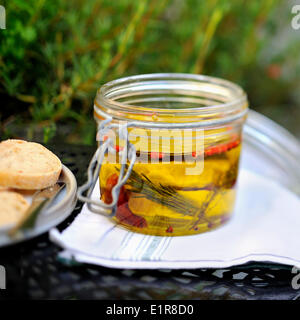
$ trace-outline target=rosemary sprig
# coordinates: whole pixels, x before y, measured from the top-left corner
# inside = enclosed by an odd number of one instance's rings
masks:
[[[206,216],[209,207],[219,193],[222,193],[222,189],[231,189],[234,185],[236,181],[238,166],[238,161],[235,161],[231,166],[229,170],[224,174],[220,172],[216,174],[215,182],[211,191],[206,197],[206,198],[203,202],[197,213],[196,212],[197,219],[190,228],[190,230],[194,228],[200,223],[206,222],[209,223],[213,222],[214,217],[207,218]],[[210,207],[211,211],[212,207]]]
[[[157,184],[153,183],[146,175],[142,174],[138,174],[136,171],[132,170],[131,174],[128,180],[127,179],[127,184],[131,187],[130,192],[138,194],[134,197],[139,198],[144,197],[151,201],[161,204],[178,213],[185,215],[194,216],[198,212],[199,208],[193,201],[185,197],[177,192],[173,187],[169,186],[165,186],[161,183]],[[126,170],[129,168],[126,166]],[[118,172],[120,170],[117,168]]]
[[[156,184],[151,181],[145,174],[138,174],[136,171],[132,170],[131,174],[126,184],[130,186],[130,192],[135,193],[134,198],[146,198],[149,200],[167,207],[176,212],[184,215],[195,216],[196,220],[193,225],[192,228],[196,226],[202,219],[206,220],[205,215],[210,205],[215,199],[215,198],[223,188],[232,188],[235,182],[237,173],[238,163],[234,163],[226,174],[217,173],[214,182],[202,188],[188,188],[188,190],[209,190],[210,192],[200,207],[195,202],[179,193],[178,192],[180,189],[170,186],[166,186],[160,183]],[[127,164],[125,169],[127,172],[128,166]],[[116,168],[118,172],[120,168]]]
[[[195,228],[201,221],[209,222],[209,218],[208,220],[205,215],[207,212],[207,210],[210,205],[217,195],[219,190],[216,186],[206,197],[201,206],[196,214],[197,216],[197,220],[193,222],[193,224],[190,228],[190,230]]]

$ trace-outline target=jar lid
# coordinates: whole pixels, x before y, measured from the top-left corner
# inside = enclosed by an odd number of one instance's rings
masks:
[[[288,189],[296,194],[300,195],[300,144],[298,140],[285,129],[268,118],[257,112],[250,110],[247,120],[244,126],[243,139],[243,145],[240,164],[241,168],[248,170],[269,178],[283,185]]]

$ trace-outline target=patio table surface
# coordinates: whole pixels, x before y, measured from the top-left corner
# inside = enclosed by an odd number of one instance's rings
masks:
[[[57,260],[57,253],[62,249],[49,241],[47,232],[37,238],[5,248],[0,248],[0,265],[5,266],[7,279],[6,290],[0,290],[0,299],[155,299],[277,299],[300,299],[300,290],[293,289],[291,283],[293,278],[292,267],[278,264],[250,263],[244,265],[223,269],[167,270],[125,270],[106,268],[92,265],[82,264],[68,266]],[[80,185],[85,181],[87,167],[95,148],[86,146],[76,145],[57,144],[46,146],[60,157],[63,163],[71,169]],[[72,215],[57,227],[60,231],[67,227],[80,211],[82,205],[79,201]]]

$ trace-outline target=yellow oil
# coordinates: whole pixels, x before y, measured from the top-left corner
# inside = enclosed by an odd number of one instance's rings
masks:
[[[186,175],[186,169],[196,165],[189,162],[178,163],[174,154],[169,154],[170,162],[166,163],[161,159],[156,163],[135,163],[134,170],[127,182],[121,190],[115,220],[119,224],[132,231],[146,234],[164,236],[176,236],[197,234],[217,228],[226,222],[232,214],[236,192],[235,187],[238,171],[238,166],[241,147],[239,139],[237,143],[231,144],[231,147],[222,151],[206,152],[202,159],[204,166],[202,172],[196,175]],[[111,203],[111,190],[117,181],[120,165],[112,163],[104,163],[100,175],[101,197],[105,203]]]

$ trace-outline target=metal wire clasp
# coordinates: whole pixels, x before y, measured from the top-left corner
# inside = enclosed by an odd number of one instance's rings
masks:
[[[90,162],[88,169],[88,179],[86,183],[79,187],[77,193],[78,199],[86,203],[87,203],[88,209],[94,213],[101,214],[107,217],[111,217],[115,216],[117,204],[121,187],[125,184],[131,173],[134,164],[136,160],[136,150],[133,144],[130,143],[128,137],[128,128],[131,123],[122,124],[121,126],[117,124],[111,124],[112,118],[106,118],[105,120],[101,121],[98,127],[97,140],[100,140],[100,137],[104,135],[107,129],[119,128],[119,137],[125,141],[124,148],[119,152],[121,156],[121,166],[117,184],[112,189],[112,201],[109,205],[98,199],[93,199],[90,197],[98,179],[104,158],[107,152],[113,150],[113,140],[109,138],[99,145]],[[125,173],[125,168],[128,159],[129,165],[127,170]],[[84,195],[86,191],[86,197]]]

